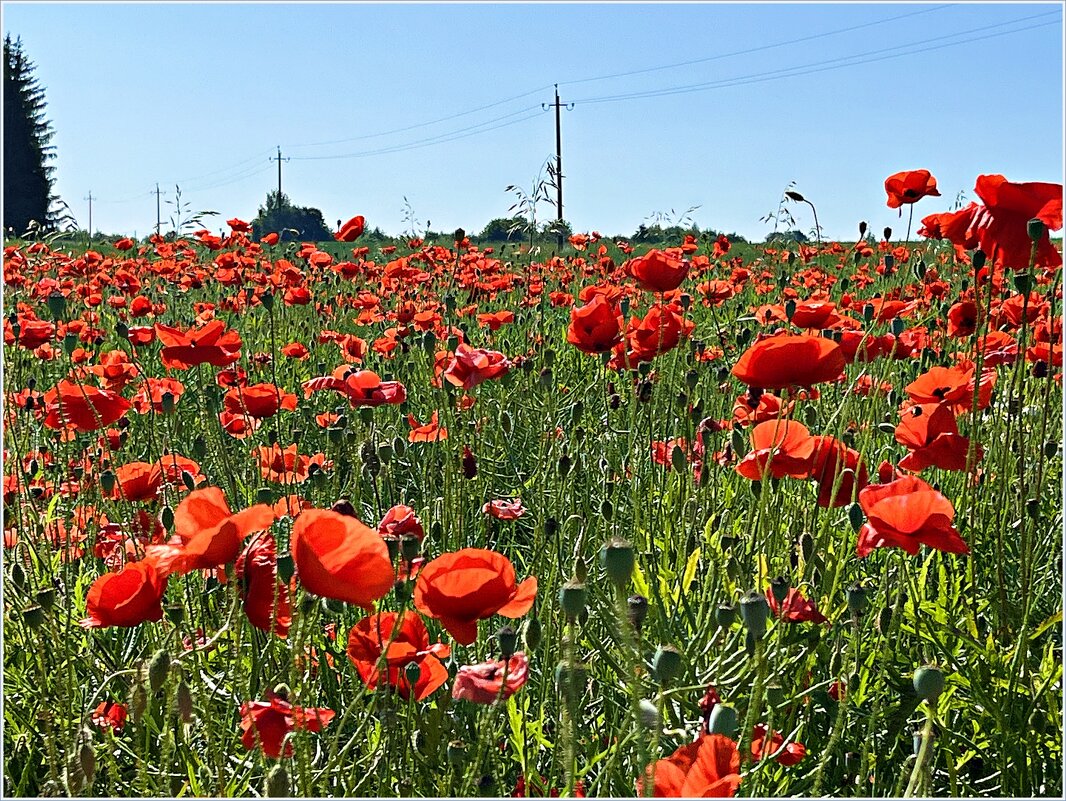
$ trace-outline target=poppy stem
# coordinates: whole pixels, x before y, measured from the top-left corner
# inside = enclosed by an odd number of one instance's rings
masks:
[[[920,790],[927,780],[925,767],[933,738],[933,730],[934,712],[932,702],[927,701],[927,712],[926,721],[921,734],[921,744],[903,797],[911,797],[916,794],[920,794]]]

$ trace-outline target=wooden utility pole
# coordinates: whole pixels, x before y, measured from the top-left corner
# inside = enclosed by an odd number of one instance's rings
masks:
[[[282,161],[287,161],[291,159],[288,157],[282,158],[280,147],[279,145],[277,148],[277,157],[271,157],[267,160],[276,160],[278,163],[278,202],[280,203],[282,192]]]
[[[90,242],[93,236],[92,215],[92,204],[93,198],[92,194],[90,190],[86,199],[88,200],[88,231]]]
[[[159,188],[158,182],[156,186],[154,193],[156,195],[157,203],[157,212],[156,235],[160,235],[161,225],[161,209],[160,198],[161,194],[164,194]]]
[[[561,110],[564,106],[568,110],[573,108],[573,103],[565,104],[560,102],[557,83],[556,85],[554,103],[548,104],[542,104],[542,108],[555,107],[556,155],[557,221],[559,226],[558,237],[559,248],[562,248],[564,238],[563,233],[563,179],[561,149]]]

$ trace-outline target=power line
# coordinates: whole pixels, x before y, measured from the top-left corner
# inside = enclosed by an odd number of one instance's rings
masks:
[[[474,125],[452,131],[435,136],[390,147],[344,154],[336,154],[325,156],[292,156],[293,160],[331,160],[361,157],[399,152],[465,138],[521,122],[541,115],[543,109],[538,106],[532,106]],[[483,126],[529,112],[530,110],[536,113],[498,125],[486,128]],[[485,130],[474,130],[481,128]]]
[[[731,57],[751,54],[790,45],[855,31],[923,14],[931,13],[953,7],[949,4],[946,4],[847,27],[765,45],[728,52],[706,57],[639,69],[568,81],[561,81],[559,85],[568,86],[636,75],[704,63]]]
[[[572,102],[579,104],[589,104],[621,101],[688,93],[768,81],[904,57],[1025,31],[1056,24],[1055,20],[1012,30],[999,32],[934,46],[903,51],[898,46],[860,53],[817,62],[726,79],[622,94],[578,99]],[[902,45],[906,48],[972,33],[1053,15],[1057,12],[1048,12],[1005,22],[945,35]],[[889,54],[875,58],[866,58],[879,53]]]
[[[499,106],[549,89],[552,85],[546,85],[521,94],[437,119],[391,130],[340,139],[291,145],[287,146],[289,150],[300,148],[330,145],[375,138],[405,132],[419,128],[426,127]]]

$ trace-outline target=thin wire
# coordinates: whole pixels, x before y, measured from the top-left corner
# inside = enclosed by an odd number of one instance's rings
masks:
[[[567,86],[641,74],[709,62],[726,58],[754,53],[850,32],[910,17],[934,12],[953,7],[949,4],[937,6],[843,28],[766,45],[755,47],[669,64],[569,81],[560,82],[560,86]]]
[[[588,104],[673,95],[757,83],[854,66],[924,53],[1057,24],[1061,21],[1050,21],[1012,30],[993,33],[954,42],[901,52],[898,47],[886,48],[781,69],[714,81],[616,95],[577,99],[570,102]],[[988,29],[1002,27],[1020,22],[1052,15],[1057,12],[1049,12],[998,24],[919,41],[903,46],[912,48],[918,45]],[[867,56],[886,52],[890,54],[874,58],[865,58]],[[852,63],[835,63],[850,60]]]
[[[212,183],[206,185],[192,186],[182,191],[195,192],[200,192],[225,186],[243,181],[251,177],[262,174],[273,169],[272,165],[257,166],[245,171],[241,174],[225,179],[220,182]]]
[[[322,156],[292,156],[293,160],[333,160],[395,152],[447,141],[453,141],[457,138],[466,138],[454,136],[469,131],[475,131],[473,135],[504,126],[494,126],[481,131],[474,130],[498,121],[507,119],[535,109],[537,113],[512,122],[519,122],[539,115],[543,110],[540,106],[531,106],[475,125],[455,130],[424,139],[380,149],[343,154],[337,154]]]
[[[291,150],[299,148],[313,147],[357,141],[400,133],[444,122],[511,102],[544,91],[552,86],[551,84],[508,98],[434,120],[385,131],[340,139],[291,145],[286,146],[286,149]]]

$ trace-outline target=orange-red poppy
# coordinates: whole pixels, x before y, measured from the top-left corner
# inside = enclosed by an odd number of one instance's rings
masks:
[[[213,320],[202,328],[183,332],[177,328],[157,323],[154,328],[162,345],[161,360],[164,366],[169,368],[186,369],[205,363],[220,367],[234,363],[239,359],[242,342],[239,333],[234,330],[226,330],[225,323],[220,320]]]
[[[386,545],[379,533],[353,518],[330,510],[310,509],[301,513],[294,523],[290,546],[299,580],[306,590],[319,596],[354,604],[369,609],[393,587],[395,576]]]
[[[421,618],[415,612],[408,610],[403,613],[402,623],[397,627],[398,613],[390,612],[373,615],[360,620],[349,632],[347,654],[366,686],[375,689],[385,684],[395,689],[403,699],[423,700],[442,686],[448,679],[448,671],[441,660],[449,658],[451,649],[443,643],[430,644],[428,632]],[[418,666],[417,678],[412,686],[409,680],[409,666],[413,664]]]
[[[739,753],[736,742],[721,734],[703,734],[694,742],[679,748],[669,757],[647,767],[644,779],[637,782],[638,793],[644,795],[644,781],[653,781],[653,797],[714,798],[734,797],[741,782]]]
[[[492,660],[472,665],[464,665],[459,668],[452,687],[452,698],[480,704],[490,704],[509,698],[525,684],[528,678],[528,658],[524,652],[516,652],[508,660]]]
[[[293,756],[293,744],[285,739],[294,730],[317,732],[329,724],[335,715],[334,711],[327,708],[305,708],[291,705],[288,701],[268,691],[266,701],[246,702],[240,707],[242,743],[247,750],[253,750],[258,744],[266,756],[276,759]]]
[[[275,540],[271,534],[265,533],[254,538],[237,558],[235,568],[240,595],[245,613],[250,623],[257,629],[267,632],[273,631],[279,637],[286,638],[291,621],[291,606],[288,587],[277,576],[277,554]]]
[[[626,273],[636,280],[640,287],[649,291],[661,293],[677,289],[688,274],[689,262],[658,249],[654,249],[642,256],[631,260],[625,265]]]
[[[771,420],[754,426],[750,432],[752,449],[735,469],[739,474],[751,480],[761,480],[765,478],[782,478],[788,476],[805,479],[810,473],[812,457],[816,443],[805,426],[792,420]]]
[[[162,570],[156,559],[149,557],[137,562],[128,562],[121,571],[104,575],[95,580],[88,590],[86,601],[87,617],[79,624],[85,628],[132,627],[147,621],[160,621],[163,616],[161,601],[168,583],[168,575]]]
[[[363,233],[365,228],[365,218],[361,215],[357,215],[343,224],[338,232],[333,236],[337,241],[348,242],[352,242],[359,238]]]
[[[844,371],[845,359],[840,347],[833,341],[822,337],[809,335],[779,335],[762,339],[748,348],[733,368],[732,373],[737,379],[751,387],[766,389],[780,389],[792,386],[808,386],[837,379]]]
[[[131,407],[130,402],[114,392],[88,385],[78,384],[67,380],[63,380],[44,394],[45,416],[42,422],[46,427],[54,429],[65,429],[84,432],[97,430],[112,424],[123,417]]]
[[[927,169],[899,172],[888,177],[885,182],[885,189],[888,197],[887,204],[889,208],[899,208],[905,204],[912,204],[925,196],[940,196],[937,186],[937,182]]]
[[[427,616],[438,620],[459,644],[470,645],[477,639],[477,621],[498,614],[515,619],[527,613],[536,599],[537,577],[530,577],[517,584],[513,565],[507,557],[494,551],[469,547],[455,553],[446,553],[429,562],[421,571],[416,582],[414,598],[415,607]]]
[[[859,493],[859,504],[869,520],[860,530],[857,543],[857,555],[862,559],[875,549],[882,547],[899,547],[911,555],[917,554],[921,545],[956,554],[968,554],[970,549],[953,526],[954,508],[949,500],[918,477],[907,476],[885,484],[870,485]]]

